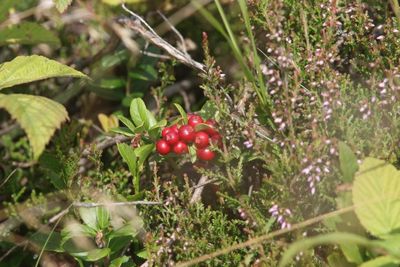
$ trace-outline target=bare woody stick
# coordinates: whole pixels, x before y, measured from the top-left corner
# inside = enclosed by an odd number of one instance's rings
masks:
[[[128,9],[124,3],[121,7],[135,18],[135,20],[127,18],[120,20],[125,26],[138,33],[143,37],[155,45],[164,50],[172,57],[184,64],[205,73],[205,65],[194,60],[187,54],[181,51],[174,47],[159,36],[148,24],[145,20],[135,13]]]

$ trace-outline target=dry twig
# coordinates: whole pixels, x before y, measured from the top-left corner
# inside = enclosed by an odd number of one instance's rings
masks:
[[[202,175],[199,180],[197,185],[196,186],[191,199],[190,202],[191,204],[199,202],[201,200],[201,196],[205,185],[208,184],[208,177],[204,175]]]
[[[202,71],[200,72],[205,72],[205,65],[194,60],[188,55],[174,47],[163,39],[155,32],[153,28],[151,28],[147,22],[137,14],[130,10],[123,4],[122,6],[124,9],[126,11],[133,16],[134,19],[125,18],[120,20],[124,25],[138,33],[143,37],[155,45],[164,50],[172,57],[184,64],[188,66],[196,69]]]

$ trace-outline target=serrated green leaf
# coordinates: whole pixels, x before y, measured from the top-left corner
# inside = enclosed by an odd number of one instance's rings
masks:
[[[5,108],[18,123],[19,123],[26,133],[33,151],[34,159],[38,159],[45,147],[56,130],[60,127],[61,123],[68,119],[68,114],[64,107],[60,104],[52,100],[45,97],[21,94],[10,94],[8,95],[0,94],[0,108]]]
[[[62,13],[67,9],[70,4],[71,6],[72,0],[54,0],[54,2],[58,11],[61,13]]]
[[[372,158],[366,158],[360,166],[360,170],[356,175],[352,190],[353,194],[353,202],[355,206],[355,212],[362,225],[372,234],[379,237],[383,237],[400,227],[400,172],[395,169],[395,167],[380,160]]]
[[[87,78],[86,75],[72,68],[42,56],[34,55],[32,56],[17,56],[14,60],[4,63],[0,65],[0,89],[11,87],[17,85],[50,78],[59,77],[74,77]]]
[[[175,106],[179,112],[185,124],[189,123],[188,122],[188,117],[185,111],[182,106],[177,103],[174,103]]]
[[[15,44],[32,45],[44,43],[57,47],[60,46],[60,41],[58,37],[52,32],[37,23],[31,22],[20,22],[22,23],[12,25],[7,28],[0,30],[0,46]]]
[[[136,176],[137,166],[137,160],[136,155],[133,148],[126,144],[122,143],[118,144],[117,143],[117,147],[119,152],[123,159],[128,165],[128,167],[130,171],[134,177]]]
[[[0,7],[0,22],[2,22],[7,18],[8,14],[8,13],[10,9],[16,1],[14,0],[2,0]]]
[[[339,142],[339,156],[340,168],[343,175],[343,181],[346,182],[352,182],[353,180],[354,175],[357,171],[358,169],[358,165],[356,156],[353,152],[348,145],[343,142]]]

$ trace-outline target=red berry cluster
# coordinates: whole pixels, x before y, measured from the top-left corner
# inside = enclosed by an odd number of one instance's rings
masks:
[[[215,130],[216,122],[211,119],[204,121],[201,116],[189,114],[188,117],[188,123],[179,127],[177,125],[173,125],[162,130],[162,139],[157,141],[156,146],[157,152],[161,155],[167,155],[172,151],[178,155],[188,153],[188,145],[195,145],[197,157],[202,160],[209,161],[215,158],[215,152],[210,149],[210,144],[221,146],[222,142],[220,134]],[[202,130],[196,132],[196,124],[206,124],[207,126]]]

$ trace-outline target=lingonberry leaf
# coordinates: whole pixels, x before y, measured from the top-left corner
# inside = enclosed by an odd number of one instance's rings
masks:
[[[182,106],[177,103],[174,103],[175,106],[179,112],[184,122],[184,124],[187,124],[188,122],[188,117]]]
[[[130,114],[133,121],[136,127],[138,127],[143,124],[144,125],[144,129],[147,130],[155,125],[157,122],[152,114],[149,110],[148,111],[144,102],[141,98],[136,98],[132,100],[130,107]]]

